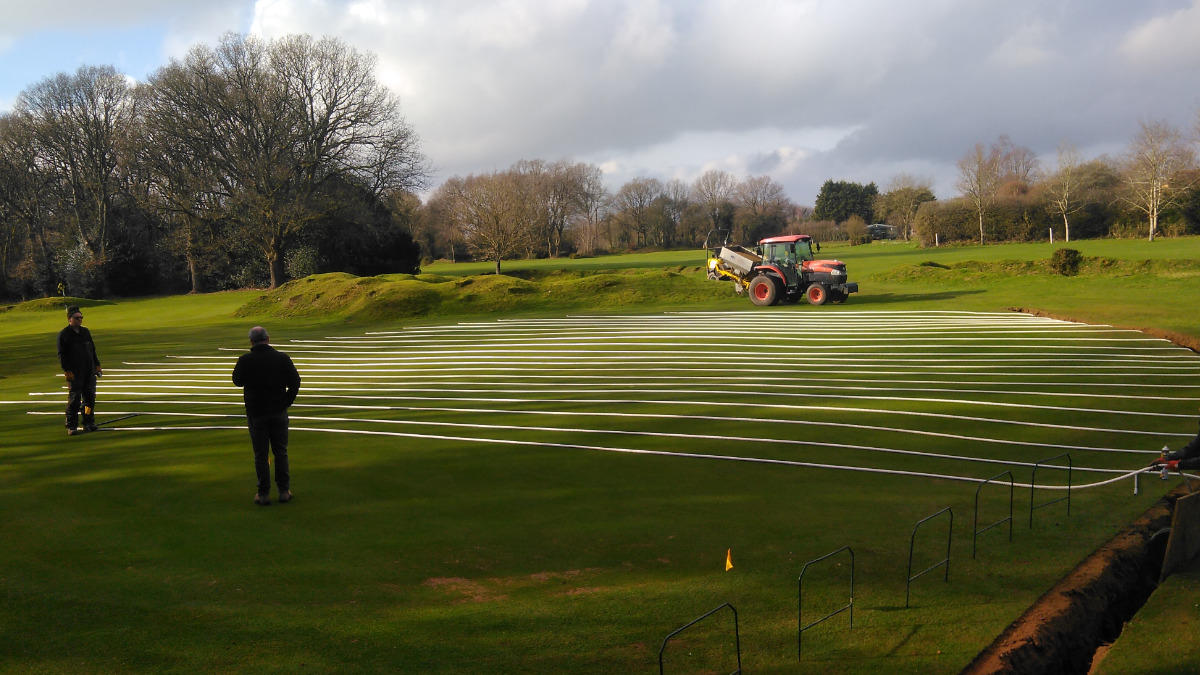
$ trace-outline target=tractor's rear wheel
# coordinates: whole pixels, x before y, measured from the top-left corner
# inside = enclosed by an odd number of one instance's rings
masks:
[[[778,298],[778,288],[774,280],[765,275],[757,275],[750,283],[749,287],[750,299],[755,305],[762,306],[767,306],[775,304]]]
[[[830,294],[827,288],[823,285],[819,283],[813,283],[806,289],[806,297],[810,305],[819,306],[825,304],[829,298]]]

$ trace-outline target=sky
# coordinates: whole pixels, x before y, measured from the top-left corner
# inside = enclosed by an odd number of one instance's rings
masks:
[[[377,76],[400,99],[402,113],[416,131],[433,168],[433,187],[450,177],[501,170],[522,159],[583,161],[601,166],[611,189],[636,176],[691,181],[708,169],[723,169],[739,177],[769,175],[798,203],[811,205],[826,179],[876,183],[883,191],[901,173],[930,181],[939,199],[956,196],[957,162],[977,143],[990,144],[1003,134],[1038,154],[1045,169],[1054,170],[1058,145],[1070,142],[1086,158],[1123,153],[1143,122],[1164,121],[1192,133],[1200,109],[1200,0],[608,0],[143,0],[0,0],[0,113],[11,110],[22,90],[50,76],[86,65],[112,65],[139,82],[196,44],[215,44],[227,30],[273,38],[295,33],[330,35],[378,58]]]

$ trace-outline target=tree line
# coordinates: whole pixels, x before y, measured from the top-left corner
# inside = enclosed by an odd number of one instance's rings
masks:
[[[599,166],[563,161],[522,160],[503,171],[451,177],[434,191],[411,226],[427,257],[457,260],[465,256],[494,262],[498,271],[504,258],[588,255],[616,251],[700,246],[711,230],[727,230],[732,239],[747,240],[781,232],[804,215],[787,197],[782,186],[767,175],[739,179],[722,170],[709,170],[689,184],[677,179],[668,181],[645,177],[634,178],[612,192],[605,187]]]
[[[710,170],[690,182],[638,177],[609,190],[600,167],[583,162],[522,160],[503,170],[448,178],[422,201],[430,172],[416,134],[400,113],[398,100],[375,79],[376,58],[334,39],[298,35],[272,41],[228,33],[216,46],[198,45],[136,85],[113,68],[86,66],[41,81],[21,92],[11,113],[0,115],[0,297],[127,295],[271,286],[315,272],[418,272],[422,260],[488,260],[545,257],[700,246],[713,230],[728,231],[731,240],[747,243],[774,234],[804,232],[822,240],[870,241],[884,222],[896,236],[929,245],[961,241],[986,242],[1200,233],[1200,171],[1192,137],[1163,122],[1143,122],[1124,155],[1085,160],[1067,143],[1059,148],[1055,167],[1042,167],[1036,153],[1003,135],[990,145],[976,144],[958,161],[958,196],[937,200],[930,180],[901,173],[885,186],[830,179],[822,185],[812,208],[793,203],[775,179]]]
[[[375,78],[375,59],[335,39],[294,36],[269,41],[227,33],[215,47],[199,45],[153,74],[144,84],[134,84],[112,67],[87,66],[48,78],[20,92],[12,112],[0,117],[0,296],[19,298],[65,293],[80,296],[125,295],[280,284],[288,276],[335,269],[364,273],[417,269],[420,250],[400,222],[411,207],[410,193],[424,186],[428,171],[415,133],[400,114],[398,102]]]
[[[1176,235],[1200,233],[1200,175],[1195,146],[1200,136],[1200,118],[1193,137],[1163,121],[1143,121],[1126,151],[1118,157],[1101,156],[1086,161],[1071,143],[1060,144],[1054,167],[1043,168],[1035,153],[1003,136],[988,146],[977,144],[958,161],[960,197],[943,203],[928,202],[920,207],[913,221],[914,233],[925,246],[948,241],[998,241],[1088,238],[1110,236],[1144,236],[1153,241],[1161,232]]]

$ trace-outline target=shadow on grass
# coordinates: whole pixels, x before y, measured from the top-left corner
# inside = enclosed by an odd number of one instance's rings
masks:
[[[909,643],[912,639],[924,626],[923,624],[917,624],[910,626],[908,631],[885,655],[885,657],[895,656],[899,651]]]
[[[969,289],[971,290],[940,291],[925,293],[910,293],[902,294],[888,293],[854,296],[851,301],[856,305],[892,304],[896,303],[925,301],[930,302],[949,300],[964,296],[984,293],[984,289]]]

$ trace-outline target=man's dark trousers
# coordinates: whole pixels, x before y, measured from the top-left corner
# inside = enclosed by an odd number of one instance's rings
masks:
[[[280,494],[287,492],[290,488],[290,481],[287,452],[289,419],[286,411],[274,414],[247,416],[248,426],[253,448],[258,485],[258,495],[269,495],[271,481],[268,451],[273,452],[275,459],[275,478]]]
[[[94,425],[94,411],[97,383],[95,372],[73,373],[73,378],[70,383],[68,404],[66,410],[66,428],[75,429],[78,425],[78,417],[81,405],[83,409],[82,423],[85,428]]]

